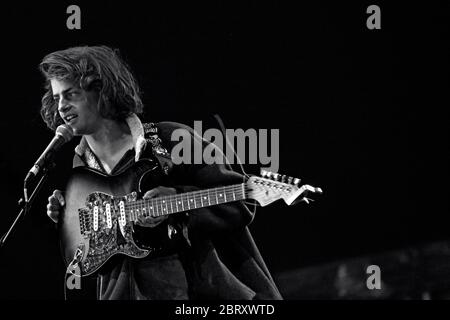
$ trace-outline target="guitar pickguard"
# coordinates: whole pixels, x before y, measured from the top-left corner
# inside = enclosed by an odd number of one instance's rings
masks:
[[[126,222],[124,226],[120,222],[120,202],[129,203],[136,200],[136,194],[132,194],[122,197],[117,198],[100,192],[96,192],[89,195],[86,201],[86,206],[79,209],[80,225],[80,230],[83,237],[88,243],[88,249],[82,262],[82,268],[83,274],[90,274],[96,270],[114,254],[122,254],[136,258],[144,258],[152,251],[140,249],[135,243],[133,239],[133,226],[131,222]],[[108,218],[106,208],[107,203],[110,205],[110,224],[108,225]],[[94,229],[94,222],[95,218],[97,221]]]
[[[151,245],[141,249],[133,239],[134,222],[130,220],[123,209],[138,199],[135,190],[140,190],[140,183],[146,174],[151,173],[151,182],[159,174],[155,162],[148,159],[143,159],[116,175],[110,176],[96,170],[84,167],[75,168],[66,188],[66,204],[65,211],[60,222],[60,235],[66,263],[68,265],[73,261],[77,248],[83,247],[83,255],[80,262],[82,276],[90,275],[99,269],[108,259],[117,254],[121,254],[135,258],[144,258],[154,251]]]

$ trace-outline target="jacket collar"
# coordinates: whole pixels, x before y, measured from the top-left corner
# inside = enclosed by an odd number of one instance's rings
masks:
[[[126,120],[126,124],[127,123],[130,129],[135,151],[135,161],[138,161],[146,145],[145,135],[144,129],[142,123],[136,114],[132,113]],[[75,149],[75,153],[81,157],[86,154],[92,152],[84,136],[83,136],[78,144]]]

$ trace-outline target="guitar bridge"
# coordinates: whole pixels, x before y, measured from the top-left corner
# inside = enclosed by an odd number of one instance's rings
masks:
[[[84,208],[80,208],[78,211],[79,215],[79,219],[80,231],[81,235],[86,236],[87,236],[92,232],[90,232],[92,227],[91,216],[89,213],[89,210],[88,210]]]

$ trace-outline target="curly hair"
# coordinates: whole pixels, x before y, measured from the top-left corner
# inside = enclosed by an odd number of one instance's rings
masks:
[[[69,81],[80,86],[83,90],[99,90],[98,110],[102,117],[117,120],[123,120],[132,113],[139,114],[143,113],[143,104],[140,97],[141,93],[138,85],[128,66],[122,59],[118,51],[105,46],[84,46],[82,47],[74,47],[51,53],[44,57],[38,68],[46,79],[45,92],[42,98],[41,116],[50,129],[55,130],[63,121],[58,112],[58,105],[54,100],[50,80],[55,79],[61,81]]]

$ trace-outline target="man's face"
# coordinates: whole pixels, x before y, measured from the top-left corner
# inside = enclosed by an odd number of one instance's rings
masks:
[[[69,81],[63,81],[52,79],[51,84],[54,99],[58,106],[58,111],[61,117],[73,130],[75,135],[87,135],[95,133],[102,118],[99,113],[97,108],[98,94],[95,90],[86,91]]]

